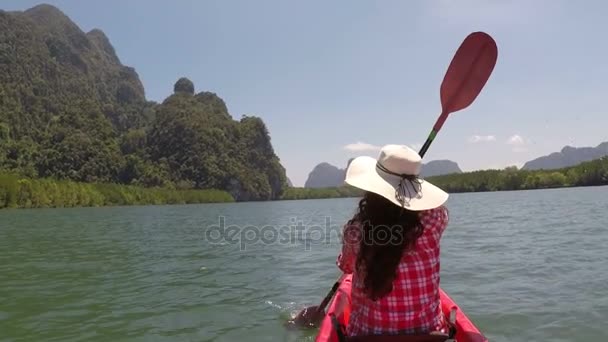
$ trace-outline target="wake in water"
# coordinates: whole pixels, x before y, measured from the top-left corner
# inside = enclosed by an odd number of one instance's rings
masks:
[[[265,302],[265,303],[270,306],[279,310],[279,314],[281,319],[283,319],[286,321],[291,320],[296,317],[296,316],[299,311],[297,307],[295,302],[289,302],[283,305],[277,304],[269,300]]]
[[[283,321],[285,326],[289,328],[296,328],[294,324],[292,324],[294,320],[300,311],[306,307],[296,305],[296,302],[291,302],[287,303],[283,306],[282,306],[271,301],[266,301],[266,305],[267,304],[279,310],[279,318]]]

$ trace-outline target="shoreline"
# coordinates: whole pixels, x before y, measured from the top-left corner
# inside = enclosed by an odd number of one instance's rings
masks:
[[[206,189],[147,188],[139,186],[108,183],[88,183],[42,178],[29,178],[14,174],[0,174],[0,209],[9,208],[25,209],[33,208],[107,207],[112,206],[229,203],[268,202],[263,200],[251,201],[238,201],[225,190]],[[519,170],[512,168],[501,170],[487,170],[428,177],[427,180],[450,194],[574,188],[608,185],[608,156],[567,168],[551,170]],[[317,188],[286,187],[281,197],[270,201],[303,200],[341,198],[360,198],[363,191],[347,185],[341,187]]]
[[[599,184],[597,185],[576,185],[570,186],[552,187],[540,188],[518,189],[492,190],[465,191],[455,191],[449,192],[450,195],[457,194],[477,194],[486,193],[509,192],[523,192],[527,191],[550,190],[558,190],[580,188],[588,188],[608,186],[608,184]],[[358,198],[361,196],[344,196],[342,197],[317,197],[293,199],[279,199],[273,201],[290,201],[313,200],[329,199],[346,198]],[[320,189],[334,189],[332,188],[317,188]]]
[[[97,207],[144,205],[191,204],[214,203],[227,203],[236,201],[228,192],[214,189],[180,189],[156,187],[148,188],[138,186],[109,183],[87,183],[45,178],[29,178],[14,174],[0,174],[0,209],[58,208]]]
[[[112,204],[80,206],[51,206],[29,207],[0,207],[0,212],[4,211],[13,210],[42,209],[66,209],[89,208],[100,208],[141,207],[164,206],[196,205],[205,204],[233,204],[256,203],[285,202],[296,201],[319,200],[345,199],[349,198],[356,199],[361,197],[359,196],[344,196],[342,197],[320,197],[310,198],[288,199],[279,199],[264,201],[213,201],[189,202],[157,203],[143,203],[121,204]],[[545,190],[559,190],[583,188],[603,187],[608,186],[608,184],[602,184],[600,185],[592,185],[570,186],[547,188],[522,189],[514,190],[498,190],[476,191],[450,192],[450,195],[457,194],[480,194],[487,193],[510,192],[519,192]]]

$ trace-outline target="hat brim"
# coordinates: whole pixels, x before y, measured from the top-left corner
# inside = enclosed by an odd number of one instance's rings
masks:
[[[403,205],[397,198],[396,191],[399,185],[400,179],[399,177],[383,174],[381,175],[376,167],[377,160],[373,158],[365,156],[354,158],[349,166],[346,173],[345,182],[354,187],[380,195],[397,205],[413,211],[419,211],[433,209],[443,205],[447,200],[449,196],[446,192],[425,180],[420,179],[419,186],[417,183],[405,182],[408,188]]]

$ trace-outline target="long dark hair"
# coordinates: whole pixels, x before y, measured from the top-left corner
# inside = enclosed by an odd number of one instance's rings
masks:
[[[418,212],[408,210],[396,205],[383,197],[374,193],[366,192],[358,205],[357,211],[350,223],[358,223],[362,228],[362,238],[360,242],[360,247],[356,262],[356,269],[364,278],[364,292],[374,301],[383,297],[391,291],[397,268],[404,252],[413,246],[423,231],[420,221]]]

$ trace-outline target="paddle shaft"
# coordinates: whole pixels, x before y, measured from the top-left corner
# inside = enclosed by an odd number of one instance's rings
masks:
[[[426,141],[422,147],[419,153],[420,157],[422,158],[425,154],[428,149],[443,125],[448,116],[448,112],[443,112],[439,117],[436,122],[431,131]]]
[[[321,303],[318,308],[318,312],[321,312],[325,310],[325,308],[333,297],[339,286],[342,278],[342,275],[334,284],[333,286]]]

